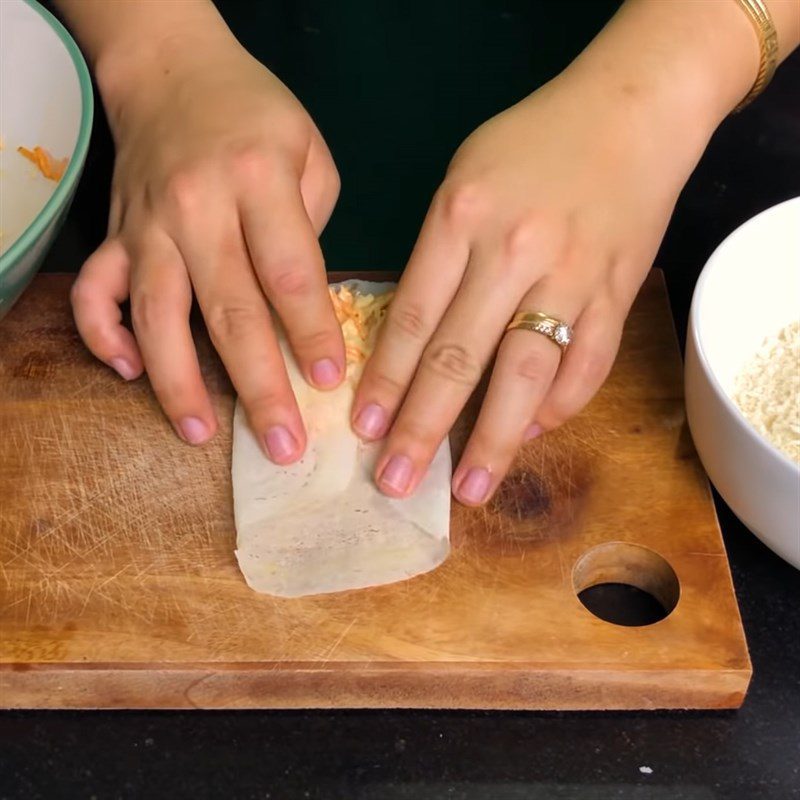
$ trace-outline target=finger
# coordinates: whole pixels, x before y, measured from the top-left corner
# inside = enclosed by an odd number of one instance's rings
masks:
[[[385,449],[376,466],[376,477],[379,488],[391,495],[401,497],[411,493],[424,474],[433,456],[476,386],[489,362],[505,327],[518,303],[519,291],[503,271],[480,263],[480,257],[476,255],[476,264],[468,268],[461,288],[423,354],[416,376],[387,439]]]
[[[490,383],[474,428],[453,478],[453,490],[456,497],[466,505],[479,505],[488,499],[505,476],[532,420],[550,388],[562,358],[560,347],[544,335],[534,331],[516,329],[506,332],[499,348]],[[539,282],[520,303],[519,311],[540,311],[571,324],[576,318],[584,301],[583,294],[566,291],[565,287],[549,288],[545,282]]]
[[[285,362],[279,347],[266,302],[250,263],[239,225],[232,219],[216,221],[199,214],[195,218],[196,229],[187,227],[181,240],[181,250],[188,264],[196,296],[207,324],[212,341],[228,372],[247,414],[250,425],[268,457],[276,463],[287,464],[297,460],[304,452],[306,441],[304,426],[290,385]]]
[[[363,439],[374,440],[385,435],[411,383],[423,352],[459,288],[469,257],[469,247],[465,238],[455,233],[448,220],[447,204],[436,198],[429,211],[382,327],[373,353],[366,365],[355,396],[352,414],[353,428]]]
[[[305,210],[298,186],[287,181],[271,179],[269,183],[268,207],[263,200],[264,187],[250,187],[240,202],[241,219],[248,250],[263,290],[281,319],[298,364],[307,381],[320,389],[333,388],[341,382],[345,373],[345,354],[342,333],[330,299],[323,258],[315,232]]]
[[[341,188],[341,183],[330,152],[322,136],[317,132],[313,137],[300,182],[300,190],[305,210],[317,237],[321,234],[327,223],[333,210]]]
[[[157,399],[181,438],[193,445],[203,444],[216,432],[217,422],[201,373],[189,323],[192,298],[191,287],[184,263],[175,245],[165,233],[152,231],[143,235],[131,248],[135,263],[131,278],[131,308],[133,324],[150,381]]]
[[[573,342],[567,350],[562,364],[548,393],[532,418],[532,423],[538,431],[548,431],[558,427],[576,415],[587,405],[604,383],[612,367],[618,351],[627,309],[619,310],[609,301],[600,299],[593,302],[582,314],[575,327]]]
[[[78,331],[87,347],[96,357],[114,369],[127,381],[136,378],[143,372],[142,359],[134,337],[122,323],[120,304],[127,299],[129,290],[129,259],[124,247],[118,239],[107,239],[85,262],[71,290],[71,302]]]

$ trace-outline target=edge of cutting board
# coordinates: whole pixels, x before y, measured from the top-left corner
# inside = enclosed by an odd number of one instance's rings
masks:
[[[522,664],[447,665],[433,668],[427,663],[417,670],[413,664],[387,665],[352,662],[329,669],[319,665],[278,663],[178,665],[172,668],[163,665],[97,664],[30,665],[21,671],[10,665],[0,665],[0,697],[13,697],[13,703],[0,702],[6,708],[95,709],[165,708],[174,709],[227,709],[378,708],[532,710],[582,710],[733,709],[741,706],[752,674],[749,666],[737,669],[621,671],[617,665],[614,669],[535,669]]]

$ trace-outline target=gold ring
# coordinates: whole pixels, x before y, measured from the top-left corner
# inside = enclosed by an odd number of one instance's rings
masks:
[[[517,329],[533,331],[544,335],[560,347],[564,352],[572,340],[573,332],[571,327],[565,322],[541,312],[526,312],[522,311],[517,313],[507,327],[506,331]]]

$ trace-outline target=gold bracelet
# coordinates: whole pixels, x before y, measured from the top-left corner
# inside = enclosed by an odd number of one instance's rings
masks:
[[[747,15],[754,27],[759,39],[760,61],[758,73],[754,83],[747,94],[734,110],[736,113],[746,106],[761,93],[774,75],[777,65],[778,45],[777,32],[770,14],[763,0],[735,0]]]

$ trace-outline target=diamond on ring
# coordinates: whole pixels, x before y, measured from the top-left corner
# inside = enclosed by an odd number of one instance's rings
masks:
[[[554,338],[556,342],[563,347],[567,346],[570,342],[571,338],[571,331],[569,326],[563,322],[555,327]]]
[[[528,330],[542,334],[559,346],[564,351],[572,341],[572,328],[565,322],[541,312],[521,312],[517,313],[507,327],[507,331],[518,329]]]

